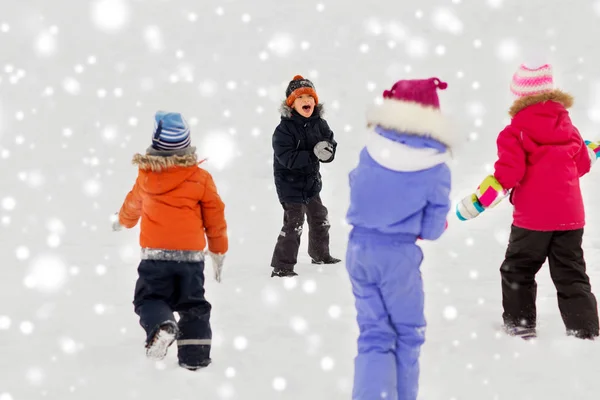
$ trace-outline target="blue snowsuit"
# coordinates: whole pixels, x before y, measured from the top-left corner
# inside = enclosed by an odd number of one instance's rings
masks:
[[[426,240],[436,240],[445,232],[447,215],[450,209],[449,195],[451,184],[451,174],[446,162],[449,158],[446,146],[431,138],[406,134],[377,127],[371,134],[369,144],[361,152],[359,164],[350,174],[351,199],[347,219],[352,226],[347,253],[347,266],[356,302],[357,317],[360,333],[358,340],[358,354],[355,360],[353,400],[416,400],[418,389],[420,348],[424,342],[425,327],[423,286],[420,270],[423,254],[416,242],[419,237]]]

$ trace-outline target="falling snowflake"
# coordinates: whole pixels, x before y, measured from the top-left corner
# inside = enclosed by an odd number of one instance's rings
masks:
[[[315,281],[313,280],[307,280],[303,283],[302,287],[305,292],[309,294],[311,294],[315,292],[317,288],[317,285]]]
[[[281,377],[277,377],[273,380],[272,385],[274,390],[279,391],[283,391],[286,389],[287,385],[287,383],[285,379]]]
[[[245,350],[248,346],[248,339],[242,336],[237,336],[239,337],[234,338],[234,343],[233,341],[234,347],[235,349],[240,351]]]
[[[83,187],[84,193],[87,195],[92,197],[98,195],[101,189],[101,185],[99,181],[93,179],[86,181]]]
[[[448,306],[444,308],[443,313],[444,318],[448,320],[453,320],[457,318],[458,314],[458,312],[456,308],[452,306]]]
[[[162,33],[159,27],[155,26],[148,26],[144,31],[144,37],[146,44],[150,51],[157,52],[161,52],[164,48],[164,42],[163,38]]]
[[[7,316],[0,316],[0,330],[7,330],[10,328],[11,324],[11,319]]]
[[[433,15],[433,22],[435,27],[439,30],[450,33],[455,35],[460,34],[463,30],[463,24],[460,20],[451,9],[441,8],[435,11]]]
[[[35,385],[40,385],[44,379],[45,377],[44,371],[39,368],[35,367],[34,368],[30,368],[27,372],[26,377],[30,384]]]
[[[4,197],[2,200],[2,208],[4,208],[4,210],[11,211],[16,207],[16,200],[12,197]]]
[[[114,32],[123,28],[129,21],[131,12],[127,2],[123,0],[97,0],[91,6],[91,15],[92,21],[96,27],[106,32]]]
[[[308,324],[306,320],[304,318],[296,316],[291,319],[290,324],[292,328],[296,333],[301,334],[305,333],[308,329]]]
[[[33,261],[30,267],[29,272],[24,281],[26,287],[46,293],[53,293],[59,291],[65,284],[67,280],[67,269],[63,261],[58,257],[51,255],[45,255],[37,258]]]
[[[511,39],[506,39],[501,41],[497,49],[497,57],[501,60],[505,62],[511,62],[515,60],[519,55],[520,51],[517,42]]]
[[[340,306],[336,305],[329,306],[328,313],[331,318],[336,319],[340,317],[341,315],[341,310]]]
[[[41,32],[37,37],[35,43],[35,48],[37,53],[42,56],[48,56],[52,55],[56,52],[57,46],[57,41],[55,35],[49,32]]]
[[[282,57],[289,55],[295,48],[295,44],[293,39],[291,35],[287,33],[276,33],[271,39],[268,43],[267,46],[270,51],[276,55]]]
[[[33,332],[34,328],[34,324],[28,321],[23,321],[19,326],[20,331],[25,335],[29,335]]]
[[[95,313],[99,315],[103,315],[104,314],[106,310],[106,306],[102,304],[96,304],[94,307],[94,309]]]
[[[81,86],[79,82],[74,78],[69,77],[64,79],[62,85],[64,90],[68,93],[72,95],[78,95],[81,91]]]
[[[219,170],[224,169],[231,161],[235,155],[236,142],[228,135],[221,132],[214,132],[206,135],[206,136],[201,147],[204,153],[209,155],[208,160],[207,160],[210,164],[215,166]]]
[[[330,357],[323,357],[321,360],[321,367],[324,371],[328,371],[332,370],[335,364],[334,360]]]
[[[64,337],[59,340],[59,345],[62,351],[67,354],[72,354],[76,353],[79,349],[80,346],[72,338],[66,337]]]

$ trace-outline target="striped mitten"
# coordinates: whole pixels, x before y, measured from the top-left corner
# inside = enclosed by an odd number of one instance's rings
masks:
[[[463,199],[457,204],[456,209],[456,214],[459,220],[464,221],[477,217],[480,213],[484,211],[485,209],[475,194],[471,194]]]
[[[468,196],[463,199],[457,204],[456,211],[457,217],[463,221],[475,218],[486,209],[492,208],[508,196],[509,191],[504,189],[502,186],[493,175],[488,175],[479,186],[474,194]]]
[[[585,141],[585,146],[586,144],[589,153],[592,165],[596,162],[599,157],[600,159],[600,143],[598,142]]]
[[[480,202],[484,208],[492,208],[500,202],[507,196],[509,192],[502,187],[502,186],[493,175],[488,175],[482,182],[475,193]]]

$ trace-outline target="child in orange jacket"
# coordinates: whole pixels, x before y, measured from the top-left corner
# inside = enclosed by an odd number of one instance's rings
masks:
[[[204,250],[208,241],[208,254],[212,257],[215,279],[220,282],[224,257],[228,247],[227,227],[224,215],[224,206],[211,175],[199,167],[194,147],[190,146],[191,141],[189,127],[181,114],[158,111],[155,116],[155,124],[152,143],[145,155],[135,154],[133,164],[139,166],[139,173],[133,188],[128,194],[113,225],[113,230],[134,227],[141,217],[140,244],[142,249],[134,298],[135,313],[140,316],[140,323],[147,333],[146,353],[149,358],[159,360],[165,358],[169,346],[177,339],[179,365],[190,370],[194,370],[210,365],[211,333],[210,320],[211,304],[204,298]],[[178,312],[180,319],[176,323],[173,312]]]

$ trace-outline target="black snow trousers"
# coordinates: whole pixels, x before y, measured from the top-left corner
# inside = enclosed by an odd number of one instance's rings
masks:
[[[174,312],[178,312],[179,316],[178,326],[179,330],[177,341],[179,362],[188,366],[196,366],[201,365],[210,358],[212,332],[210,322],[211,304],[205,299],[204,280],[204,262],[187,262],[156,260],[142,260],[138,268],[138,278],[135,289],[134,301],[135,311],[140,317],[140,323],[147,335],[147,340],[151,339],[162,324],[169,321],[175,322]]]
[[[502,279],[502,290],[503,318],[506,327],[517,327],[536,328],[536,303],[537,285],[534,277],[548,258],[551,277],[557,290],[558,305],[563,321],[569,334],[584,338],[596,337],[599,333],[599,324],[596,298],[592,292],[582,249],[583,229],[547,232],[527,230],[513,225],[505,258],[500,270]]]
[[[286,270],[293,271],[294,267],[297,262],[297,258],[301,241],[301,237],[306,214],[309,227],[309,233],[308,252],[313,261],[318,262],[331,258],[329,248],[329,231],[330,225],[328,221],[328,210],[323,204],[318,194],[310,200],[307,204],[299,203],[281,203],[284,210],[283,226],[278,237],[272,258],[271,266],[278,270]]]

